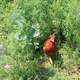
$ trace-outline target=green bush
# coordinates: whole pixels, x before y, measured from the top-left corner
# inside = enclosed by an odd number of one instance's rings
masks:
[[[80,23],[80,18],[79,20],[80,14],[80,1],[78,0],[73,0],[75,1],[69,0],[1,0],[0,3],[0,44],[4,46],[6,48],[6,52],[2,55],[3,59],[1,57],[0,60],[2,60],[0,63],[1,68],[0,71],[0,76],[2,79],[7,78],[8,78],[8,80],[73,80],[73,78],[74,74],[66,76],[67,75],[67,72],[63,72],[63,70],[59,71],[63,66],[66,66],[67,68],[66,70],[69,71],[68,68],[72,69],[74,68],[71,68],[75,65],[80,65]],[[50,67],[49,69],[45,69],[41,68],[39,62],[45,58],[42,51],[39,51],[36,53],[37,57],[36,56],[34,60],[32,60],[33,51],[37,48],[40,47],[42,47],[44,41],[50,34],[50,33],[54,31],[56,31],[57,35],[57,46],[59,46],[58,53],[59,51],[59,54],[55,56],[54,65],[54,67]],[[60,29],[62,30],[65,35],[66,40],[65,43],[61,43],[60,36]],[[4,66],[3,63],[6,65],[7,64],[11,65],[10,69],[6,71],[6,69],[2,66]],[[77,74],[77,77],[74,78],[77,80],[78,80],[79,76]],[[9,58],[5,57],[7,56],[11,57]],[[11,62],[8,61],[11,60]]]

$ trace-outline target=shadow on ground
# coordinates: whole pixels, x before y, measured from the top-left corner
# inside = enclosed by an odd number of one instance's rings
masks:
[[[52,58],[53,62],[53,66],[54,65],[60,68],[63,64],[63,59],[60,53],[59,55],[59,52],[56,52]]]

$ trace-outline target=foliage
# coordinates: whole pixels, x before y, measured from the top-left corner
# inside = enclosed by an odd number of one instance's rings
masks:
[[[52,80],[74,80],[73,77],[74,75],[75,80],[78,80],[80,73],[76,70],[74,74],[73,72],[76,68],[77,69],[78,65],[80,65],[80,17],[80,1],[78,0],[73,0],[75,1],[69,0],[0,0],[0,45],[3,45],[5,49],[4,53],[2,55],[0,52],[0,67],[1,65],[0,72],[0,78],[3,79],[5,78],[9,80]],[[43,43],[47,36],[49,36],[51,32],[53,32],[54,30],[57,34],[57,42],[58,42],[57,46],[59,46],[58,53],[54,58],[54,68],[52,65],[49,69],[45,69],[40,66],[40,61],[44,59],[45,58],[42,51],[38,51],[36,55],[38,56],[33,60],[32,59],[31,60],[33,51],[37,48],[42,47]],[[65,35],[66,39],[65,43],[61,43],[60,37],[59,33],[61,28],[62,30]],[[6,69],[5,66],[7,65],[10,67]],[[74,66],[75,68],[75,69],[73,68]],[[64,68],[66,69],[61,69]]]

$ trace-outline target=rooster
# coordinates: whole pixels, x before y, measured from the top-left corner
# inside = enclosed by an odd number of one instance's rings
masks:
[[[52,58],[50,58],[54,55],[55,51],[56,41],[56,33],[54,32],[48,37],[47,41],[46,39],[43,45],[43,49],[44,53],[48,56],[49,60],[50,63],[53,64]]]

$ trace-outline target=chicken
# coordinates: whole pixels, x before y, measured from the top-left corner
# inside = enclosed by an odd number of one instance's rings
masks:
[[[53,32],[46,41],[45,41],[43,45],[43,49],[44,53],[48,56],[50,63],[53,64],[51,57],[52,57],[55,52],[55,48],[56,40],[56,34],[57,33]]]

